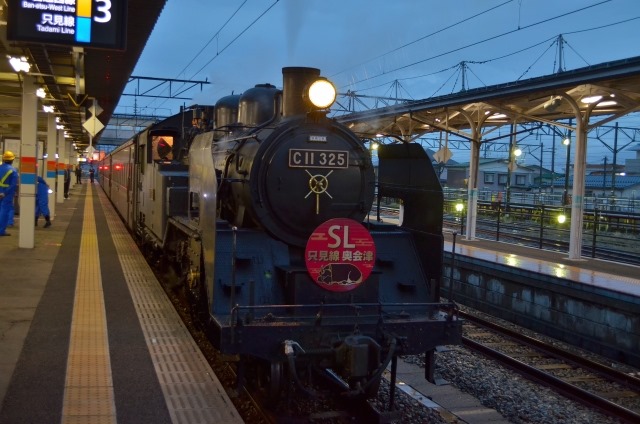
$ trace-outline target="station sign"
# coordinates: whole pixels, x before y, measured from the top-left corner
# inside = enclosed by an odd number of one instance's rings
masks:
[[[69,45],[110,49],[124,50],[126,39],[127,0],[7,0],[8,8],[7,39],[14,41],[19,41]]]
[[[307,270],[314,282],[324,289],[335,292],[344,292],[352,290],[360,286],[370,275],[375,264],[376,251],[373,239],[369,232],[363,225],[356,221],[344,218],[337,218],[326,221],[316,228],[309,238],[306,246],[305,257]]]

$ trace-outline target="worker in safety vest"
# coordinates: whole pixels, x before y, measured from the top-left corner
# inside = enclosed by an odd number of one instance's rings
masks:
[[[14,198],[18,182],[18,171],[12,166],[15,156],[11,151],[5,151],[2,158],[3,162],[0,166],[0,236],[7,236],[11,234],[6,233],[6,229],[12,217],[10,216],[14,211],[13,206]]]

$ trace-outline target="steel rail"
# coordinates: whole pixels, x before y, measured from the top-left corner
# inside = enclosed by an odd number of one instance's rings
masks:
[[[640,414],[576,386],[535,367],[507,355],[473,340],[463,335],[462,344],[466,347],[493,359],[521,374],[531,379],[547,385],[552,389],[587,406],[594,407],[607,414],[613,415],[629,423],[640,423]],[[471,321],[479,321],[474,323],[500,333],[504,333],[507,337],[540,350],[545,353],[582,366],[597,374],[636,390],[640,389],[640,379],[619,372],[603,365],[598,364],[524,335],[519,334],[496,324],[461,312],[460,316]]]

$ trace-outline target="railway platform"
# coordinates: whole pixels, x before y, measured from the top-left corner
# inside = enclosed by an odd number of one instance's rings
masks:
[[[87,184],[73,186],[65,202],[57,205],[52,227],[43,228],[43,220],[35,230],[35,247],[31,250],[18,248],[19,217],[9,231],[13,236],[0,238],[0,423],[239,423],[243,421],[171,304],[125,228],[98,186]]]
[[[610,359],[635,367],[640,367],[640,332],[640,267],[616,262],[587,258],[577,260],[569,259],[566,253],[543,250],[524,246],[485,240],[467,240],[456,237],[455,256],[453,252],[453,234],[448,233],[445,242],[445,285],[440,294],[466,306],[582,348]]]
[[[567,253],[538,249],[526,246],[482,239],[468,240],[458,234],[456,238],[456,254],[471,257],[551,276],[562,278],[578,283],[608,289],[640,298],[640,267],[633,265],[585,257],[578,260],[569,259]],[[452,252],[453,233],[448,230],[445,234],[445,251]]]

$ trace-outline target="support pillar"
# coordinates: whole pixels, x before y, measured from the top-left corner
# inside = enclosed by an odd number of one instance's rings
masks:
[[[49,114],[48,118],[46,151],[46,157],[45,161],[46,171],[44,178],[50,188],[53,192],[48,194],[48,202],[51,220],[55,220],[56,208],[56,168],[55,152],[57,151],[57,124],[54,114]]]
[[[569,247],[569,258],[574,260],[581,259],[583,218],[584,210],[585,177],[586,173],[587,128],[582,117],[578,116],[576,124],[576,146],[574,155],[574,169],[572,193],[571,212],[570,242]]]
[[[64,178],[65,164],[64,159],[65,155],[64,153],[65,149],[64,144],[64,134],[62,130],[59,130],[57,137],[57,149],[56,153],[57,169],[57,186],[56,201],[59,205],[64,202]]]
[[[19,173],[20,177],[19,198],[20,211],[19,248],[34,248],[35,234],[35,198],[37,179],[36,173],[37,169],[37,109],[38,103],[36,93],[35,77],[28,75],[23,75],[23,82],[21,128],[20,155],[20,166]]]
[[[477,217],[478,187],[477,184],[480,149],[481,144],[478,136],[479,132],[474,128],[472,137],[468,184],[467,218],[467,229],[465,239],[471,241],[475,240]]]

